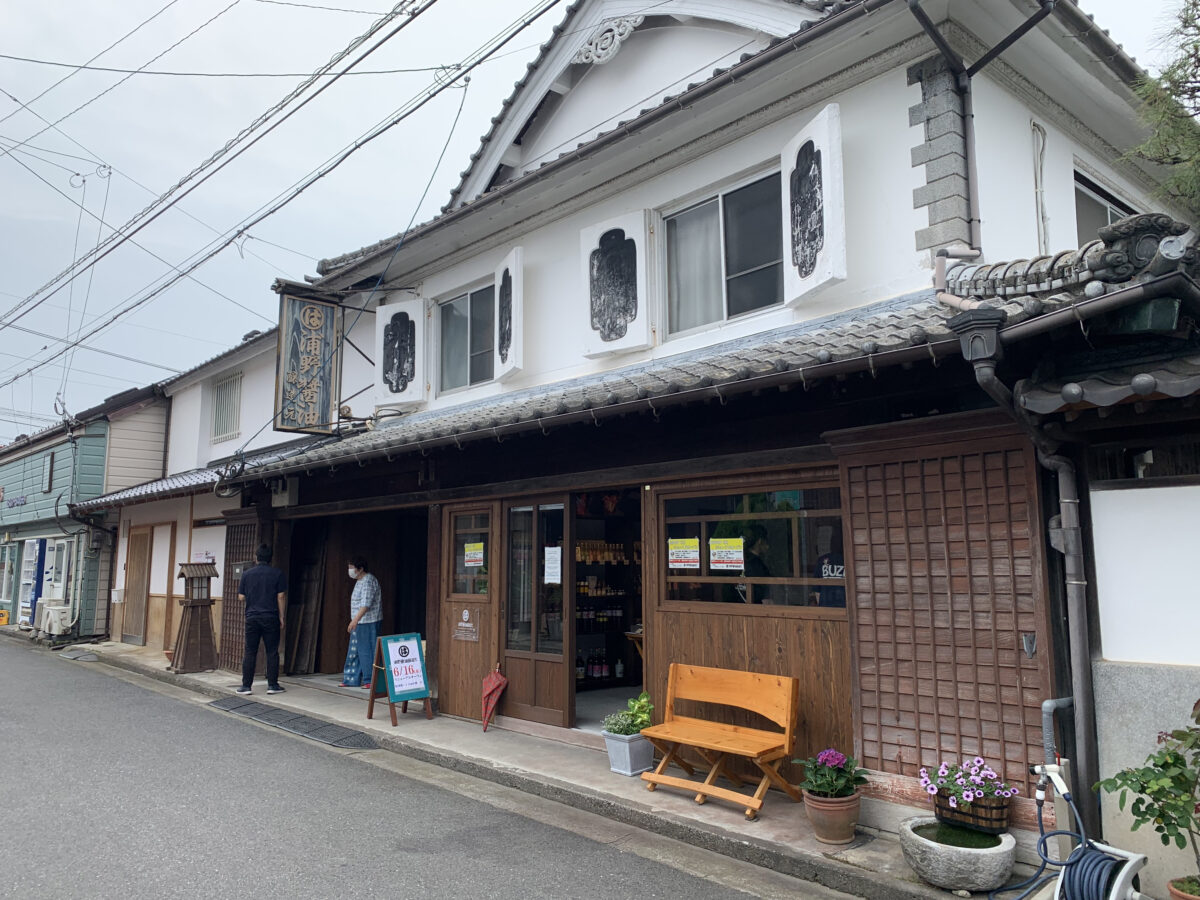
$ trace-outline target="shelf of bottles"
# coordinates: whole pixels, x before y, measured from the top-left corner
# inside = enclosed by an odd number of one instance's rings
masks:
[[[640,572],[642,545],[640,541],[625,543],[597,540],[578,540],[575,549],[576,572],[575,591],[575,610],[577,645],[575,665],[577,689],[616,686],[640,680],[640,664],[625,635],[640,619]]]

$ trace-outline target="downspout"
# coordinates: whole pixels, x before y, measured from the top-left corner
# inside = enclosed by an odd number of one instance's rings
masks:
[[[996,364],[1004,356],[998,332],[1008,317],[1002,309],[978,307],[960,313],[948,321],[949,326],[959,337],[963,357],[973,365],[977,382],[988,395],[1030,438],[1036,449],[1039,463],[1058,477],[1059,514],[1050,520],[1050,542],[1064,557],[1065,580],[1075,736],[1074,769],[1074,793],[1077,798],[1090,797],[1091,802],[1078,804],[1088,833],[1099,834],[1099,810],[1095,792],[1091,788],[1099,779],[1091,663],[1091,650],[1087,626],[1086,582],[1075,466],[1071,460],[1055,453],[1059,446],[1033,425],[1014,404],[1012,392],[996,375]]]

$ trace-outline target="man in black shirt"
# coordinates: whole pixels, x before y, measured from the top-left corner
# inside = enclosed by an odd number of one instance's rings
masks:
[[[256,552],[257,565],[243,572],[239,581],[238,596],[245,606],[245,650],[242,667],[242,683],[236,692],[240,694],[250,694],[260,639],[264,645],[266,654],[268,694],[282,693],[285,689],[278,683],[279,667],[279,646],[286,609],[286,580],[282,571],[269,565],[272,555],[271,547],[263,543]]]

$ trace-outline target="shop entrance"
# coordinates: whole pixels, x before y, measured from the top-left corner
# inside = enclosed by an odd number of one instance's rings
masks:
[[[641,509],[639,492],[633,488],[607,490],[508,503],[504,507],[504,591],[501,618],[501,656],[509,684],[501,709],[503,714],[540,723],[599,731],[604,715],[624,707],[626,699],[641,690]]]
[[[642,528],[640,491],[636,487],[572,494],[573,571],[574,675],[574,727],[589,731],[599,731],[605,715],[625,708],[626,700],[642,691],[643,677],[642,633]]]
[[[284,668],[288,675],[320,674],[340,677],[348,648],[349,600],[353,585],[347,574],[349,560],[360,555],[368,561],[368,569],[379,581],[382,593],[383,618],[379,634],[424,633],[428,514],[424,508],[295,520],[292,526],[288,570],[289,591],[287,625],[284,641]]]

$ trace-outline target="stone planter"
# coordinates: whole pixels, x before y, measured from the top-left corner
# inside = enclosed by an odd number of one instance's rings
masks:
[[[602,731],[608,753],[611,771],[628,776],[637,775],[653,768],[653,746],[642,734],[622,735]]]
[[[951,846],[926,839],[915,832],[914,828],[938,822],[934,816],[909,818],[902,823],[899,836],[904,857],[913,871],[928,883],[947,890],[990,891],[1002,886],[1007,882],[1014,864],[1016,845],[1013,836],[1007,833],[996,836],[1001,843],[995,848],[977,849]]]
[[[803,789],[803,800],[806,812],[816,839],[822,843],[838,845],[852,842],[855,837],[855,829],[859,816],[861,796],[857,791],[850,796],[833,798],[817,796]]]

